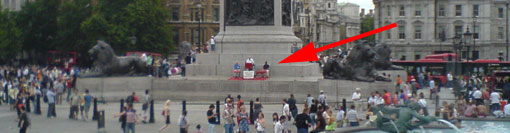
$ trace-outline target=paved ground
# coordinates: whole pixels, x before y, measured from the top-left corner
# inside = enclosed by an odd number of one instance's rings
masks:
[[[97,131],[97,121],[68,120],[69,111],[69,107],[67,104],[57,105],[57,118],[51,119],[46,118],[47,108],[47,104],[42,104],[42,115],[29,114],[32,120],[32,125],[28,131],[32,133],[58,133],[62,132],[83,133],[91,133]],[[190,129],[190,133],[196,132],[195,126],[199,124],[203,127],[202,131],[207,131],[208,126],[206,118],[206,113],[209,104],[214,102],[201,102],[201,104],[194,104],[190,103],[187,107],[189,119],[191,123]],[[99,110],[105,110],[106,114],[105,118],[106,120],[106,126],[105,130],[108,132],[119,133],[121,132],[120,125],[117,118],[113,118],[114,114],[119,112],[120,103],[109,103],[105,104],[99,104]],[[9,108],[5,104],[0,107],[0,126],[1,132],[10,133],[18,132],[17,124],[15,120],[16,111],[9,111]],[[156,122],[153,124],[138,124],[136,127],[136,131],[141,132],[158,132],[158,129],[164,124],[164,120],[160,113],[163,108],[163,101],[155,102],[155,114]],[[169,129],[164,130],[164,132],[174,133],[179,131],[177,124],[182,108],[181,101],[173,101],[171,108],[171,124]],[[281,115],[281,104],[272,104],[270,105],[265,105],[263,110],[267,124],[266,132],[272,132],[272,121],[270,117],[274,111]],[[438,93],[443,100],[447,100],[449,104],[453,101],[453,96],[450,89],[442,89],[441,93]],[[431,115],[434,111],[435,107],[429,99],[428,104]],[[214,132],[223,132],[223,125],[217,125]],[[141,113],[141,104],[135,104],[135,108]],[[428,98],[428,90],[422,90],[426,95]],[[254,132],[254,127],[250,126],[251,132]],[[362,94],[365,99],[368,94]],[[299,98],[296,100],[300,101],[305,98]],[[303,105],[298,105],[299,109],[303,107]],[[292,126],[294,133],[296,127]],[[361,118],[365,118],[363,114]]]

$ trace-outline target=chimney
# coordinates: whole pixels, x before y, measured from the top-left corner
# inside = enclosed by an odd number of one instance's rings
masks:
[[[369,11],[369,15],[372,16],[373,16],[373,9],[370,9]]]
[[[366,9],[362,8],[360,13],[360,17],[363,17],[365,14],[365,10]]]

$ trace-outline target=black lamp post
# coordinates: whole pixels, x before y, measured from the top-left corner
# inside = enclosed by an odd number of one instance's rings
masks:
[[[468,27],[466,32],[462,35],[464,35],[464,42],[468,49],[467,50],[467,59],[469,63],[469,60],[471,60],[469,53],[470,53],[470,47],[469,43],[470,44],[473,37],[473,34],[469,31],[469,27]]]
[[[453,39],[452,37],[454,49],[456,57],[455,58],[454,70],[454,74],[457,75],[458,73],[457,68],[457,64],[459,60],[459,51],[460,53],[463,47],[462,44],[462,38],[459,36],[455,36]]]
[[[198,46],[199,52],[198,50],[199,54],[201,50],[201,14],[202,16],[201,11],[201,7],[202,7],[201,3],[199,3],[197,4],[198,16]]]

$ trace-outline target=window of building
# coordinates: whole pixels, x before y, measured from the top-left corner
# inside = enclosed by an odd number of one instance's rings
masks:
[[[456,25],[454,28],[454,32],[456,37],[462,37],[462,36],[463,32],[462,34],[463,30],[463,26],[459,25]]]
[[[422,9],[420,5],[417,5],[415,9],[415,16],[421,16],[421,13]]]
[[[386,32],[386,37],[388,40],[391,39],[391,31],[389,30],[387,31]]]
[[[419,54],[415,54],[415,60],[417,60],[421,59],[421,55]]]
[[[475,25],[474,27],[473,34],[473,38],[475,39],[479,39],[480,37],[480,33],[479,35],[480,31],[480,26],[479,25]]]
[[[415,39],[422,39],[422,26],[420,25],[416,25],[415,28]]]
[[[173,8],[172,9],[172,21],[179,21],[179,8],[177,7]]]
[[[462,16],[462,5],[456,5],[455,8],[455,16]]]
[[[504,18],[504,8],[498,8],[498,18]]]
[[[16,0],[12,0],[11,3],[11,9],[14,9],[12,10],[16,9]]]
[[[473,16],[478,17],[479,15],[479,5],[473,5]]]
[[[193,41],[192,43],[197,46],[198,46],[199,40],[199,29],[197,28],[198,29],[193,29],[193,35],[192,33],[193,36],[192,42]]]
[[[195,21],[202,21],[200,17],[200,13],[199,12],[200,10],[199,9],[195,9],[194,14]]]
[[[498,27],[498,39],[502,40],[504,37],[504,27]]]
[[[438,38],[439,39],[441,39],[446,38],[445,34],[446,30],[445,32],[445,26],[441,25],[437,27],[439,28],[437,30]]]
[[[445,16],[445,6],[443,5],[439,5],[439,11],[438,15],[441,16]]]
[[[171,33],[173,34],[173,38],[174,42],[180,42],[179,39],[179,30],[177,29],[176,28],[175,32]]]
[[[214,13],[213,11],[214,15],[214,21],[219,21],[219,8],[214,8]]]
[[[328,8],[331,8],[331,3],[328,3]]]
[[[387,14],[387,16],[391,16],[391,6],[387,6],[386,10]]]
[[[406,38],[405,33],[405,26],[398,26],[399,32],[399,39],[405,39]]]
[[[404,5],[402,5],[400,6],[399,15],[401,16],[405,16],[405,9]]]

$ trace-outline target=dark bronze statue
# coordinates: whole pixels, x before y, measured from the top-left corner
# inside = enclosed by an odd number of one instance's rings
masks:
[[[274,0],[225,0],[226,21],[226,25],[232,26],[255,25],[274,25]]]
[[[391,107],[387,107],[383,105],[371,107],[370,109],[377,115],[376,123],[376,127],[380,130],[391,133],[405,133],[419,127],[420,126],[425,125],[438,120],[436,117],[430,116],[424,116],[417,113],[417,111],[421,110],[421,106],[415,102],[410,102],[404,107],[395,108]],[[396,114],[397,118],[395,120],[390,116],[393,115]],[[416,119],[413,122],[413,118]]]
[[[131,56],[121,57],[117,57],[114,52],[110,45],[103,41],[99,40],[95,46],[88,51],[89,55],[93,58],[93,64],[91,70],[80,75],[83,77],[87,77],[110,76],[134,75],[142,76],[143,75],[147,75],[147,67],[146,62],[139,57]]]
[[[375,44],[374,49],[376,53],[375,60],[374,59],[375,66],[377,70],[403,70],[403,68],[393,65],[392,66],[391,57],[391,52],[392,52],[389,46],[385,43],[380,43],[376,45]]]
[[[376,54],[370,44],[365,41],[355,46],[349,51],[347,56],[343,59],[337,58],[330,58],[324,65],[323,71],[323,75],[325,79],[340,79],[362,81],[370,82],[379,81],[391,81],[391,80],[381,76],[377,75],[376,70],[374,59],[375,59]]]

